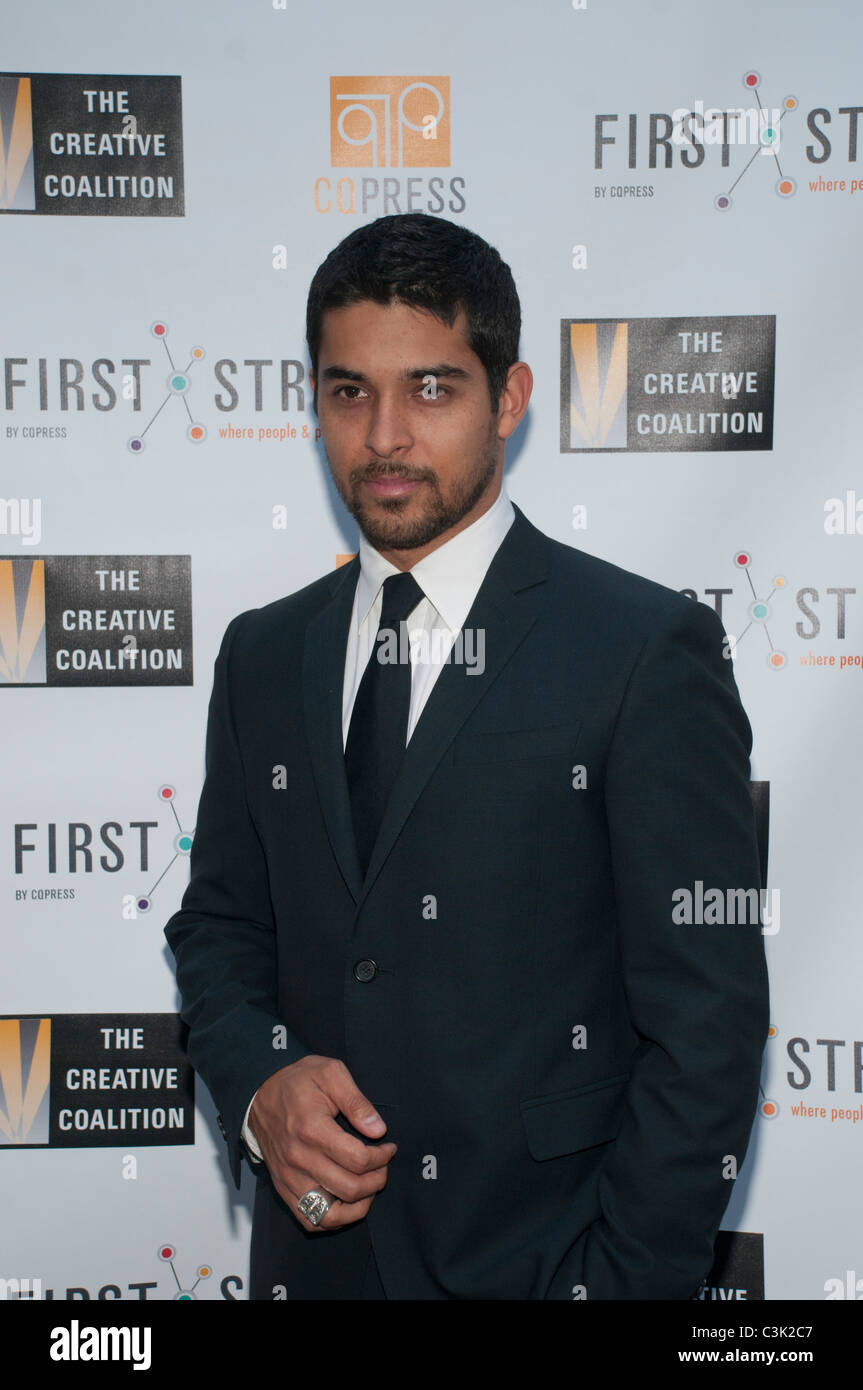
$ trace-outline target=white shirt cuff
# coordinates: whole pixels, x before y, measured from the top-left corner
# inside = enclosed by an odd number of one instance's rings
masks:
[[[250,1110],[258,1091],[256,1091],[251,1100],[245,1114],[241,1134],[242,1138],[248,1149],[253,1162],[263,1162],[263,1156],[255,1138],[248,1124]]]

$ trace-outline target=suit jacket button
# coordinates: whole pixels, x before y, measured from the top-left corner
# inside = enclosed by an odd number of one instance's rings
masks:
[[[369,959],[357,961],[352,969],[356,980],[363,983],[371,981],[376,976],[378,967],[374,961]]]
[[[223,1137],[227,1140],[227,1135],[225,1126],[221,1115],[220,1114],[216,1116],[219,1129]]]

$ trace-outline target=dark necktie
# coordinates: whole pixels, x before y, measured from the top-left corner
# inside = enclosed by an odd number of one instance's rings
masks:
[[[401,626],[425,595],[409,571],[384,580],[381,615],[376,641],[356,695],[345,750],[346,769],[358,855],[364,875],[405,749],[411,694],[411,669],[408,643],[401,640]]]

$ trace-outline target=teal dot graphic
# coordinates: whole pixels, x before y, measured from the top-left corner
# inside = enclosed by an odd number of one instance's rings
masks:
[[[185,390],[187,383],[186,379],[183,375],[177,374],[171,378],[171,384],[173,388],[178,391],[182,391]]]
[[[762,603],[756,603],[753,607],[752,612],[754,618],[761,619],[766,619],[769,614],[769,610],[766,604]]]
[[[192,845],[192,837],[188,835],[181,835],[177,842],[177,847],[180,852],[186,853],[190,852]]]

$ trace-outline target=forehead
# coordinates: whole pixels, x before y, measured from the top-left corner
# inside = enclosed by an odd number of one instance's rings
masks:
[[[323,314],[319,358],[319,372],[332,362],[369,372],[401,369],[427,361],[447,360],[468,370],[482,370],[479,359],[470,347],[466,337],[467,321],[464,312],[460,310],[451,328],[428,311],[398,302],[382,305],[366,299],[351,306],[328,310]]]

